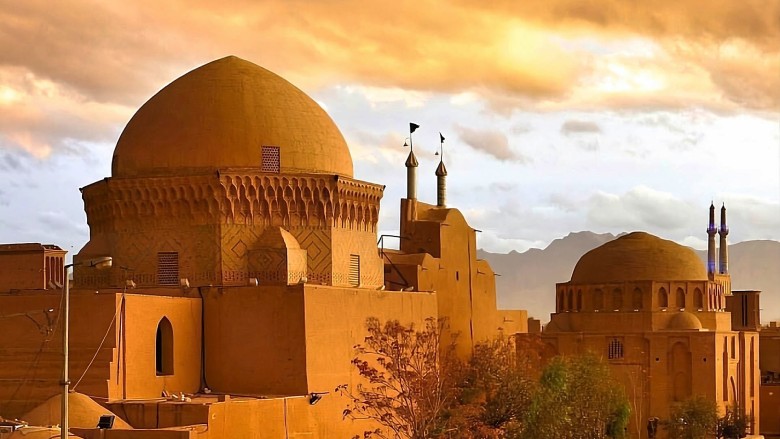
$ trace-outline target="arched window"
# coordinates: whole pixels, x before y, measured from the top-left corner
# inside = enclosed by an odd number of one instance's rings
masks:
[[[632,309],[637,310],[642,309],[643,303],[642,290],[636,287],[632,294]]]
[[[577,291],[576,302],[576,307],[577,311],[581,311],[582,309],[582,291],[580,290]]]
[[[604,307],[604,298],[603,291],[600,289],[596,289],[594,293],[593,300],[593,304],[594,310],[602,310]]]
[[[697,309],[702,309],[703,307],[703,296],[702,291],[698,288],[696,288],[694,294],[694,307]]]
[[[754,384],[753,379],[755,372],[755,348],[754,344],[755,338],[751,336],[750,349],[750,362],[747,367],[749,373],[750,381],[749,379],[750,396],[754,396],[755,385]]]
[[[559,291],[558,296],[558,312],[563,312],[564,310],[564,295],[565,295],[564,291]]]
[[[173,328],[169,320],[164,316],[158,324],[156,335],[156,375],[160,376],[173,375],[174,371],[174,359],[173,355],[174,351]]]
[[[623,305],[623,301],[622,292],[620,289],[615,289],[612,294],[613,298],[613,310],[619,310],[621,309]]]
[[[568,310],[572,310],[574,309],[574,305],[573,300],[574,300],[573,295],[573,291],[571,290],[568,291],[567,300],[567,308]]]
[[[668,306],[668,294],[666,290],[662,287],[659,291],[659,306],[662,308],[667,308]]]
[[[685,308],[685,293],[683,289],[682,288],[678,288],[676,293],[677,299],[676,305],[680,308],[683,309]]]

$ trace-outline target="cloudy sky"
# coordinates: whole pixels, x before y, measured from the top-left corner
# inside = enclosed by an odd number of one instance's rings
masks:
[[[578,0],[418,1],[369,2],[354,0],[304,1],[137,1],[131,2],[0,0],[0,242],[51,242],[76,253],[89,236],[78,188],[110,175],[110,157],[119,134],[136,109],[167,83],[201,64],[231,54],[250,60],[283,76],[308,93],[332,115],[351,147],[357,178],[387,185],[380,228],[388,232],[397,228],[398,200],[405,192],[404,137],[410,121],[421,125],[414,138],[420,161],[420,199],[435,202],[435,156],[440,131],[444,134],[449,180],[449,204],[462,209],[474,227],[483,230],[478,245],[496,253],[543,246],[571,231],[621,232],[642,229],[702,249],[710,200],[728,205],[732,242],[753,239],[780,239],[780,1],[770,0],[655,0],[582,2]]]

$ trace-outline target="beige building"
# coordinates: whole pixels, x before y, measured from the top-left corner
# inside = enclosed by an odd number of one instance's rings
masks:
[[[556,284],[556,311],[541,335],[548,354],[573,354],[593,352],[602,356],[623,383],[632,406],[630,437],[647,437],[647,419],[654,417],[668,419],[670,405],[694,395],[702,395],[715,400],[723,413],[727,407],[737,406],[753,418],[752,432],[759,432],[758,292],[732,292],[728,267],[726,214],[723,208],[720,231],[714,228],[714,206],[710,207],[708,268],[703,265],[694,250],[643,232],[630,233],[586,253],[575,266],[570,282]],[[715,232],[721,235],[719,265],[715,257]]]
[[[364,340],[366,317],[420,324],[428,317],[447,317],[459,335],[459,351],[466,357],[474,343],[494,336],[502,328],[506,334],[526,331],[526,311],[497,311],[493,273],[487,263],[476,259],[475,233],[458,210],[445,207],[444,164],[436,172],[439,196],[436,207],[416,200],[416,156],[407,161],[409,196],[402,201],[400,250],[378,250],[377,223],[384,186],[355,179],[349,148],[334,122],[312,99],[279,76],[240,58],[226,57],[195,69],[164,88],[140,108],[122,133],[115,150],[111,176],[82,188],[91,240],[73,257],[76,264],[111,255],[114,267],[105,271],[77,264],[73,278],[71,324],[71,376],[76,392],[86,393],[125,420],[132,429],[94,430],[95,425],[73,425],[82,437],[111,439],[145,437],[166,438],[209,438],[350,437],[370,427],[367,423],[341,419],[347,400],[331,392],[339,384],[355,384],[359,378],[351,363],[354,346]],[[56,319],[60,306],[64,252],[53,246],[15,245],[0,247],[0,258],[15,270],[0,277],[0,308],[5,315],[50,309],[31,319],[0,319],[0,416],[21,417],[58,392],[61,357]]]

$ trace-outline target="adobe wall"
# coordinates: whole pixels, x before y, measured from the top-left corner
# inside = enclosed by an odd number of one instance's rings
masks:
[[[60,391],[62,367],[62,335],[59,316],[62,293],[57,292],[24,292],[12,295],[0,294],[0,308],[2,315],[10,317],[0,319],[0,410],[0,415],[12,419],[20,416]],[[109,293],[96,294],[93,289],[88,295],[75,293],[71,296],[70,355],[70,379],[75,386],[94,355],[96,359],[76,389],[81,392],[102,397],[109,396],[109,381],[116,378],[112,365],[116,358],[116,324],[112,323],[119,301],[119,296]],[[98,350],[105,333],[109,332],[102,349]],[[48,316],[42,310],[50,310]]]
[[[0,244],[0,288],[0,292],[8,292],[15,290],[51,289],[50,281],[61,287],[64,278],[63,271],[64,257],[66,252],[57,248],[52,250],[51,246],[44,246],[40,244]]]
[[[261,395],[302,395],[308,392],[306,376],[306,349],[303,286],[263,285],[255,287],[204,288],[205,326],[205,385],[215,392],[236,394]]]
[[[267,439],[290,438],[346,438],[358,435],[362,437],[363,432],[378,427],[374,423],[362,420],[343,419],[342,412],[347,402],[333,393],[325,395],[313,406],[308,395],[289,397],[261,399],[212,395],[198,398],[194,401],[186,403],[170,401],[131,401],[108,404],[109,409],[127,420],[136,430],[106,430],[103,437],[98,430],[87,430],[82,434],[85,439],[140,439],[149,437],[163,439],[195,438],[202,439]],[[165,428],[168,430],[153,430],[158,428]]]
[[[307,393],[333,391],[336,386],[343,384],[356,384],[357,371],[351,362],[355,357],[354,345],[363,344],[366,336],[366,320],[370,317],[376,317],[382,325],[389,320],[398,320],[405,326],[412,324],[418,329],[423,329],[427,318],[437,319],[436,294],[421,292],[408,292],[386,291],[306,285],[304,296],[305,331],[306,358],[307,375],[309,379]]]
[[[190,298],[128,294],[125,297],[124,312],[120,314],[125,320],[119,320],[122,327],[118,334],[118,344],[120,352],[119,379],[112,382],[112,397],[124,399],[159,397],[164,390],[173,393],[183,392],[187,393],[196,392],[200,389],[201,369],[201,298]],[[156,374],[156,337],[158,326],[163,318],[168,319],[173,329],[173,373],[169,375]]]
[[[761,421],[759,433],[766,435],[780,435],[780,385],[762,385],[760,388],[760,415]]]

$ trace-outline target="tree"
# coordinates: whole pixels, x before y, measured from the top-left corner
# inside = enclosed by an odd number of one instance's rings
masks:
[[[663,426],[668,430],[670,439],[702,439],[716,432],[718,421],[718,410],[715,400],[699,395],[681,402],[673,404],[670,411],[670,419],[663,422]]]
[[[519,423],[529,406],[535,385],[528,356],[518,357],[516,337],[507,337],[501,333],[496,339],[476,345],[464,377],[459,405],[454,411],[453,423],[459,430],[459,437],[478,437],[482,438],[495,437],[502,437],[507,430],[515,430],[519,428]]]
[[[624,438],[630,415],[630,407],[621,385],[612,378],[608,366],[596,357],[589,354],[583,356],[554,358],[543,371],[536,391],[523,421],[523,425],[518,437],[523,438],[560,437],[569,439]]]
[[[337,386],[336,391],[350,399],[350,403],[344,411],[344,418],[372,420],[385,428],[365,432],[364,437],[421,439],[433,437],[445,428],[447,410],[455,401],[457,392],[456,381],[460,366],[454,355],[454,342],[443,346],[441,342],[442,331],[447,323],[443,320],[427,319],[423,330],[416,330],[413,325],[405,326],[395,320],[386,322],[383,326],[377,318],[368,318],[366,324],[368,335],[363,344],[355,346],[357,357],[351,361],[364,381],[351,390],[347,385]]]

